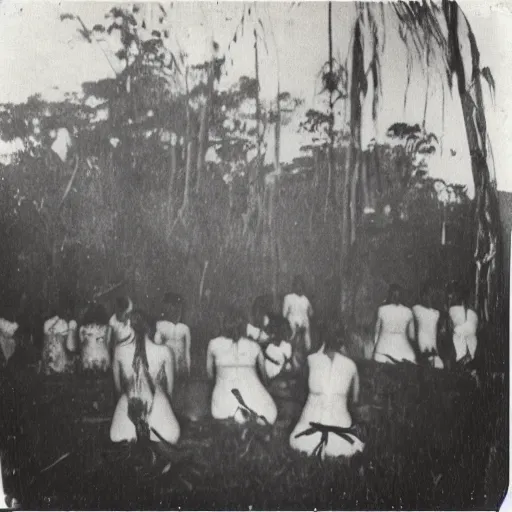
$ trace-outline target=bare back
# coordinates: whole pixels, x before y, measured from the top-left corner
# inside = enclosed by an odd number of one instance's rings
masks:
[[[172,385],[174,378],[174,371],[173,356],[168,347],[157,345],[148,339],[145,340],[149,374],[154,384],[169,393],[172,391]],[[114,361],[114,372],[119,370],[121,378],[119,382],[119,392],[127,392],[126,386],[134,379],[135,375],[133,367],[133,360],[135,352],[135,342],[131,340],[117,346],[115,350]],[[171,389],[166,389],[170,385]]]

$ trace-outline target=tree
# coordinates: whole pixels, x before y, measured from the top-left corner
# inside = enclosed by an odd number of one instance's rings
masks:
[[[497,284],[500,271],[499,264],[499,220],[496,185],[488,160],[486,124],[481,82],[482,76],[493,86],[492,76],[487,68],[480,69],[478,46],[470,25],[457,3],[444,0],[442,7],[430,2],[397,2],[385,7],[381,4],[357,4],[357,15],[352,31],[352,65],[350,94],[351,110],[352,148],[356,148],[361,141],[361,100],[365,100],[371,90],[374,104],[373,114],[376,119],[376,103],[380,96],[381,56],[384,50],[383,40],[378,35],[389,27],[385,17],[390,17],[398,25],[400,35],[405,44],[408,59],[419,62],[427,75],[440,66],[445,83],[452,89],[457,78],[457,92],[461,102],[471,159],[476,192],[475,206],[474,255],[474,306],[478,311],[485,325],[491,326],[499,323],[499,292]],[[360,175],[360,166],[356,164],[352,168],[351,207],[351,238],[353,242],[356,215],[354,190]],[[465,63],[460,45],[469,45],[471,61]],[[371,63],[365,63],[362,44],[370,46]],[[373,83],[370,90],[365,69],[370,69]],[[343,226],[345,241],[348,228],[345,222]]]

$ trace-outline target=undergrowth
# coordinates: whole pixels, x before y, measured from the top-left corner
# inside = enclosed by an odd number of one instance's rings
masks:
[[[486,476],[491,446],[506,444],[506,400],[504,384],[493,384],[490,375],[479,388],[469,375],[368,363],[360,363],[362,407],[354,412],[361,437],[366,444],[364,453],[351,460],[320,460],[293,453],[288,447],[288,436],[295,423],[289,418],[281,418],[272,429],[252,427],[244,429],[234,424],[209,420],[193,423],[182,420],[182,438],[176,448],[162,446],[112,445],[107,438],[114,404],[110,379],[75,376],[47,378],[19,373],[9,380],[11,393],[3,393],[2,411],[12,408],[3,421],[4,434],[10,431],[12,443],[8,466],[18,471],[5,471],[6,489],[20,497],[23,507],[31,509],[248,509],[363,509],[496,509],[507,483],[506,453],[493,464],[500,468],[491,484]]]

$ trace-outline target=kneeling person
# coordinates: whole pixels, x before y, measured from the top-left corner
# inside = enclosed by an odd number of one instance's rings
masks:
[[[99,304],[91,304],[83,317],[79,331],[79,341],[81,366],[82,370],[91,371],[89,370],[106,372],[110,367],[111,363],[111,355],[109,343],[109,329],[108,325],[109,321],[107,313],[104,307]]]
[[[343,343],[344,329],[340,324],[329,328],[324,334],[323,344],[319,351],[308,356],[309,377],[308,382],[309,394],[301,416],[290,437],[290,446],[295,450],[312,455],[318,454],[322,456],[335,457],[342,456],[349,457],[363,450],[364,444],[356,437],[351,429],[352,425],[352,419],[348,409],[348,403],[350,399],[356,404],[359,397],[359,378],[357,368],[353,361],[340,353],[340,349]]]
[[[134,311],[131,315],[130,323],[133,330],[132,336],[117,346],[114,353],[113,368],[114,383],[119,398],[110,429],[110,437],[113,442],[132,441],[147,439],[154,441],[164,440],[172,444],[177,443],[180,436],[180,427],[172,409],[169,397],[172,393],[174,376],[174,365],[172,352],[165,346],[159,346],[151,341],[154,333],[150,323],[142,312]]]

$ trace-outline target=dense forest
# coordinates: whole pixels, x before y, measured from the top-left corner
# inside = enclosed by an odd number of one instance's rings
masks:
[[[495,183],[488,164],[482,78],[494,85],[488,68],[480,69],[477,45],[468,22],[456,3],[445,2],[440,6],[415,2],[389,5],[356,4],[357,14],[346,63],[333,58],[331,5],[326,3],[326,33],[330,48],[320,72],[327,109],[305,111],[299,127],[312,141],[293,162],[284,165],[280,158],[283,130],[301,111],[302,101],[281,89],[272,103],[260,99],[260,53],[266,39],[257,7],[247,4],[238,29],[254,31],[254,76],[243,76],[228,91],[217,86],[226,58],[212,40],[211,58],[199,65],[189,65],[186,53],[169,50],[165,7],[128,5],[110,10],[105,24],[88,27],[73,13],[62,15],[62,23],[74,23],[91,44],[108,34],[119,34],[123,49],[105,57],[125,64],[115,78],[83,84],[83,95],[70,95],[57,104],[36,96],[19,105],[3,104],[0,114],[0,133],[15,149],[1,164],[1,231],[4,241],[0,280],[5,291],[4,306],[40,318],[60,303],[73,304],[77,314],[88,301],[99,300],[109,304],[118,293],[130,293],[141,306],[157,314],[163,292],[173,289],[186,297],[188,322],[194,326],[228,301],[248,309],[256,295],[272,294],[276,303],[298,273],[303,275],[319,317],[342,313],[357,330],[370,330],[377,305],[385,298],[388,285],[397,282],[407,289],[409,301],[414,301],[424,280],[435,279],[440,287],[452,280],[468,282],[484,328],[491,327],[502,349],[505,334],[500,329],[500,226]],[[476,199],[469,199],[465,187],[429,177],[428,156],[439,150],[439,134],[428,133],[424,124],[408,125],[398,121],[387,130],[386,139],[361,146],[361,110],[364,102],[373,101],[373,117],[377,117],[384,45],[379,38],[390,15],[398,20],[412,60],[427,57],[426,74],[439,63],[453,92],[460,97],[470,151]],[[344,103],[345,122],[336,122],[336,106]],[[470,49],[471,62],[463,62],[462,43]],[[265,141],[271,133],[274,141],[271,155]]]

